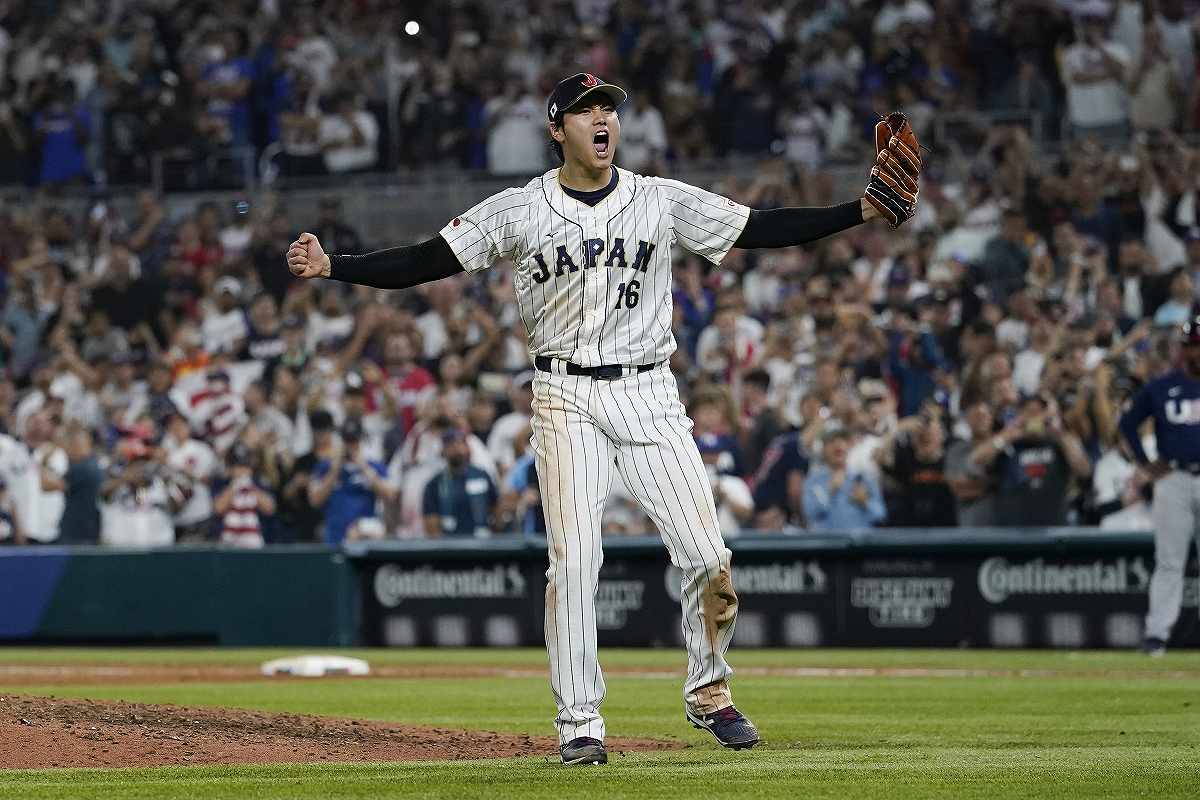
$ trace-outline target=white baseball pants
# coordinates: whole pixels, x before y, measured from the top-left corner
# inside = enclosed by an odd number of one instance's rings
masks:
[[[1155,482],[1152,512],[1154,525],[1155,563],[1149,590],[1149,608],[1145,623],[1145,636],[1167,641],[1181,609],[1185,565],[1191,540],[1200,535],[1200,477],[1181,471],[1174,471]]]
[[[723,658],[733,635],[737,601],[730,579],[730,557],[719,530],[710,484],[669,366],[665,364],[613,381],[538,371],[534,384],[532,437],[547,530],[549,561],[547,573],[545,632],[552,689],[558,709],[556,721],[561,744],[583,736],[604,740],[605,727],[599,708],[605,697],[605,684],[598,660],[594,601],[602,559],[601,518],[616,469],[661,533],[673,564],[682,570],[682,629],[688,655],[688,674],[684,689],[684,703],[702,715],[733,704],[726,681],[733,671]]]

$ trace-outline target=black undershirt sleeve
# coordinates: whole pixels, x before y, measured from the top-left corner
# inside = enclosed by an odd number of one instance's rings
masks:
[[[390,248],[359,255],[330,255],[330,278],[341,281],[384,289],[403,289],[444,278],[465,271],[447,242],[440,235],[415,245]]]
[[[829,207],[790,207],[760,210],[752,208],[745,227],[733,246],[744,249],[789,247],[804,244],[853,227],[863,222],[861,200],[849,202]]]

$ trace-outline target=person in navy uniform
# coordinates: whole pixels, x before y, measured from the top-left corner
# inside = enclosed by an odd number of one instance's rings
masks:
[[[1179,327],[1178,338],[1181,346],[1180,367],[1148,383],[1134,398],[1129,409],[1120,420],[1120,431],[1138,463],[1155,481],[1152,511],[1154,525],[1155,565],[1150,584],[1143,651],[1152,656],[1163,656],[1172,628],[1181,610],[1184,569],[1191,541],[1200,531],[1197,509],[1200,502],[1200,317],[1196,317]],[[1153,419],[1158,459],[1150,461],[1141,442],[1139,429],[1146,419]]]
[[[442,443],[446,468],[428,482],[424,491],[422,511],[424,517],[426,534],[431,537],[450,536],[473,536],[483,538],[491,535],[498,496],[495,484],[487,473],[469,463],[470,451],[465,431],[451,427],[443,434]]]

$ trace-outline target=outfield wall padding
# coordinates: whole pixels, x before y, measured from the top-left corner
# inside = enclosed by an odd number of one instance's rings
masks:
[[[0,549],[0,642],[203,643],[250,646],[521,646],[542,644],[546,555],[544,539],[498,536],[488,539],[356,543],[339,550],[316,545],[238,551],[204,546],[128,552],[101,548],[33,547]],[[731,540],[733,580],[741,603],[734,644],[767,647],[865,646],[1133,648],[1140,640],[1153,558],[1152,536],[1146,533],[1101,533],[1093,529],[960,529],[937,531],[887,529],[831,534],[746,536]],[[601,645],[674,646],[681,644],[680,576],[657,538],[620,538],[607,541],[595,604]],[[1200,647],[1200,580],[1194,555],[1188,561],[1182,614],[1171,644]]]
[[[0,549],[0,640],[34,642],[186,642],[231,645],[350,645],[356,641],[352,578],[343,552],[320,546],[289,546],[258,551],[239,551],[214,548],[177,548],[131,552],[88,547],[34,547]]]

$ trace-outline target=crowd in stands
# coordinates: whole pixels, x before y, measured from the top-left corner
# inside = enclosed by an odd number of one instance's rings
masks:
[[[528,444],[532,370],[506,266],[395,293],[290,277],[282,254],[299,229],[310,229],[335,252],[368,248],[331,197],[315,219],[291,219],[278,194],[221,206],[207,201],[177,220],[166,217],[160,197],[143,190],[129,220],[100,200],[78,220],[57,206],[6,207],[0,215],[0,271],[5,299],[0,321],[0,476],[6,487],[3,539],[161,542],[221,540],[233,544],[381,537],[470,536],[543,530],[536,466]],[[1195,313],[1200,292],[1200,151],[1172,138],[1111,151],[1085,140],[1060,162],[1032,162],[1026,136],[1016,127],[999,131],[981,157],[995,162],[961,185],[926,182],[918,216],[898,232],[870,224],[803,248],[732,252],[719,270],[680,250],[673,261],[676,352],[672,360],[726,530],[799,531],[887,526],[1098,524],[1119,529],[1146,527],[1149,481],[1118,446],[1117,417],[1134,390],[1173,362],[1172,332]],[[797,204],[807,190],[776,159],[748,178],[730,177],[713,189],[754,204]],[[619,480],[603,526],[611,534],[652,532],[652,526]]]
[[[543,134],[545,98],[556,80],[582,69],[630,87],[633,99],[622,112],[626,139],[617,157],[634,171],[661,171],[669,161],[728,155],[780,155],[810,171],[840,154],[860,152],[879,113],[903,107],[921,132],[935,115],[971,110],[1040,116],[1046,135],[1119,137],[1129,131],[1200,129],[1196,82],[1196,0],[582,0],[469,1],[423,5],[424,15],[382,0],[308,2],[171,0],[70,0],[47,4],[11,0],[0,5],[0,183],[54,186],[93,182],[121,185],[157,179],[187,187],[216,185],[245,169],[217,157],[235,147],[274,173],[303,175],[450,166],[521,176],[553,165]],[[180,169],[154,172],[155,156]]]
[[[264,41],[290,80],[322,66],[307,97],[336,97],[350,75],[371,76],[378,93],[405,87],[401,163],[444,161],[494,168],[519,154],[487,139],[487,105],[530,106],[532,140],[544,157],[540,78],[569,71],[577,58],[604,77],[626,75],[635,99],[621,111],[628,149],[648,162],[724,150],[766,154],[752,174],[733,174],[710,188],[755,207],[835,203],[819,169],[843,102],[852,121],[898,98],[906,110],[1060,103],[1073,144],[1059,157],[1039,157],[1023,125],[995,126],[960,183],[928,174],[916,217],[896,232],[874,223],[799,249],[732,252],[719,269],[680,250],[673,259],[675,371],[727,536],[750,530],[790,533],[883,526],[1097,525],[1122,531],[1149,527],[1150,478],[1121,449],[1116,420],[1133,392],[1177,358],[1171,332],[1196,312],[1200,289],[1200,151],[1178,134],[1193,123],[1181,102],[1169,123],[1147,111],[1155,99],[1113,79],[1119,47],[1090,62],[1088,33],[1066,49],[1082,64],[1063,85],[1047,70],[1067,32],[1092,30],[1105,42],[1139,13],[1131,60],[1142,79],[1187,87],[1180,3],[935,3],[907,0],[887,3],[743,2],[706,16],[702,3],[534,3],[509,26],[486,25],[494,4],[464,4],[405,39],[391,11],[371,25],[373,3],[338,3],[284,20],[267,1],[215,17],[201,4],[136,4],[64,4],[70,32],[98,36],[63,50],[61,21],[41,21],[22,4],[6,4],[0,53],[11,87],[3,101],[35,115],[49,74],[21,66],[30,52],[64,58],[56,102],[86,118],[99,86],[133,75],[157,87],[169,68],[180,71],[170,86],[190,132],[271,142],[260,98]],[[0,208],[0,542],[158,544],[212,541],[251,548],[272,542],[536,534],[545,530],[529,427],[532,369],[506,266],[394,293],[290,276],[283,255],[299,230],[313,231],[330,252],[353,253],[398,242],[365,242],[332,196],[313,219],[288,211],[286,192],[204,203],[172,217],[158,194],[144,190],[127,216],[102,197],[77,214],[49,196]],[[653,533],[653,526],[618,479],[602,526],[607,535]],[[114,114],[77,155],[40,161],[54,170],[114,157]],[[1121,95],[1126,117],[1080,117],[1106,91]],[[828,116],[781,122],[780,109]],[[963,59],[963,46],[1006,57]],[[772,154],[767,132],[782,133],[787,145]],[[146,153],[145,129],[124,143]],[[963,6],[971,15],[929,14]]]

